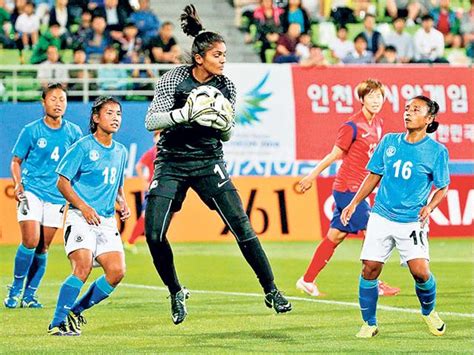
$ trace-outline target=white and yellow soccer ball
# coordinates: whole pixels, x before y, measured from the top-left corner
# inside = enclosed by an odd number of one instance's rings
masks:
[[[227,130],[229,125],[233,125],[234,117],[233,109],[231,104],[224,96],[220,90],[212,86],[206,85],[202,85],[193,90],[188,97],[187,103],[189,108],[189,122],[195,122],[200,125],[221,130]]]

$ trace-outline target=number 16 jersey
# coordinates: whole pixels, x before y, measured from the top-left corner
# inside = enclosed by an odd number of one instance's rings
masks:
[[[127,152],[125,147],[121,144],[113,140],[111,145],[107,147],[99,143],[94,136],[91,134],[81,139],[70,148],[59,164],[56,172],[70,180],[74,190],[79,196],[83,200],[97,212],[100,216],[107,217],[113,216],[115,212],[115,202],[119,188],[123,186],[124,180],[124,172],[127,159]]]
[[[425,206],[433,184],[437,188],[445,188],[450,182],[448,163],[448,152],[446,147],[427,136],[418,142],[410,143],[405,140],[405,133],[391,133],[384,136],[366,167],[371,172],[382,176],[379,188],[372,211],[392,221],[401,223],[416,222],[421,208]]]

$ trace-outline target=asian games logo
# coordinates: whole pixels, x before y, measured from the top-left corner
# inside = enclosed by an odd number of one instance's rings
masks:
[[[38,147],[42,149],[46,147],[47,145],[47,140],[44,138],[39,138],[37,142]]]
[[[386,154],[388,157],[392,157],[396,152],[396,148],[393,146],[389,146],[386,150]]]
[[[263,112],[268,111],[269,108],[263,107],[264,102],[272,95],[272,92],[263,92],[263,88],[267,81],[269,77],[270,72],[268,72],[258,84],[252,89],[246,93],[242,97],[237,104],[236,115],[236,123],[244,126],[247,125],[252,125],[253,123],[260,122],[261,118],[258,116]]]
[[[99,155],[98,151],[94,150],[91,150],[89,153],[89,157],[91,161],[97,161],[99,159]]]

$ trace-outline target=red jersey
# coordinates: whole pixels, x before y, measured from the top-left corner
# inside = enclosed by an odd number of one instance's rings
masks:
[[[378,117],[374,117],[370,125],[361,110],[355,114],[345,123],[339,129],[335,145],[344,151],[343,160],[342,164],[337,174],[332,189],[341,192],[356,192],[367,175],[366,167],[368,162],[381,138],[382,134],[383,120]]]
[[[143,154],[139,160],[139,163],[146,166],[147,167],[149,172],[148,181],[150,183],[153,177],[154,173],[154,161],[156,157],[157,153],[157,148],[155,145]]]

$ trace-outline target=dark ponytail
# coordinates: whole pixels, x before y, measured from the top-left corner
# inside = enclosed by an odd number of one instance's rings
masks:
[[[435,121],[436,118],[439,111],[439,106],[437,102],[423,95],[420,95],[413,98],[419,100],[423,101],[427,104],[428,108],[428,115],[432,117],[433,117],[433,121],[429,124],[428,124],[426,132],[428,133],[432,133],[436,131],[439,125],[439,122]]]
[[[193,64],[196,64],[195,55],[198,54],[202,57],[204,57],[206,52],[211,49],[214,43],[218,42],[225,43],[225,42],[222,36],[214,32],[206,31],[201,22],[196,11],[196,9],[193,4],[190,4],[185,7],[180,17],[181,21],[181,27],[184,33],[189,36],[194,37],[194,40],[192,45],[191,54]]]
[[[94,121],[93,116],[97,114],[98,115],[100,111],[101,108],[107,103],[112,102],[117,104],[120,106],[120,110],[122,110],[122,108],[120,102],[115,98],[111,96],[100,96],[95,100],[91,109],[91,112],[89,125],[89,129],[91,133],[95,133],[97,130],[97,123]]]

